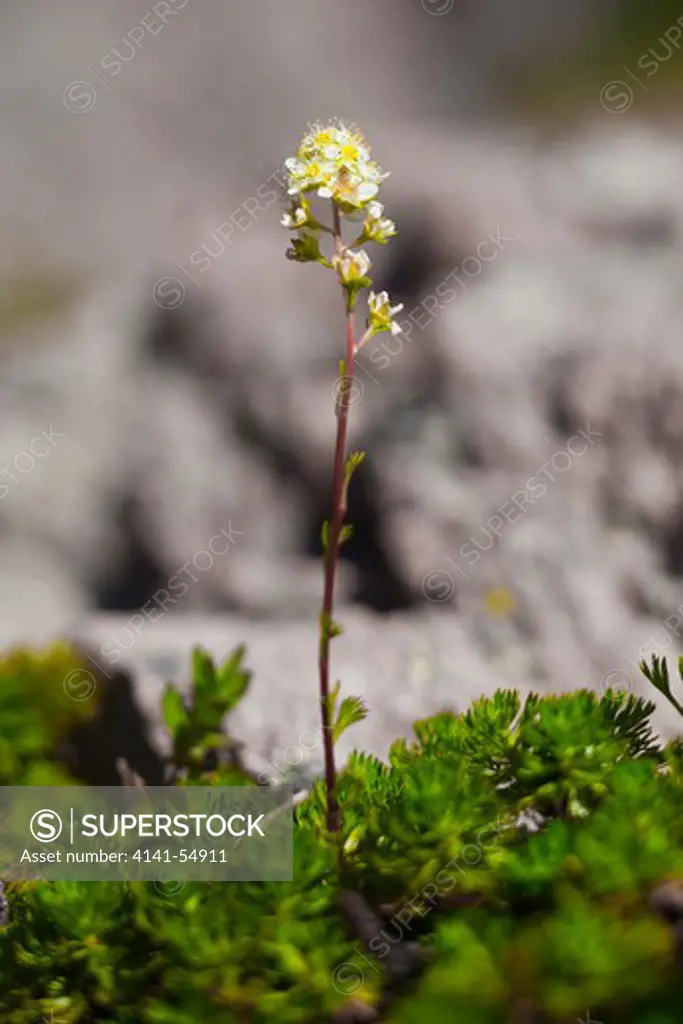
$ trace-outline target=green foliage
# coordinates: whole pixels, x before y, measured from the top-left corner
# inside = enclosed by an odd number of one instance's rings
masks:
[[[95,678],[79,655],[66,644],[56,644],[43,653],[16,650],[0,660],[0,785],[65,785],[66,777],[55,756],[61,743],[78,723],[86,720],[96,712],[98,704]],[[91,696],[83,684],[93,690]]]
[[[337,742],[343,733],[353,725],[365,719],[368,714],[367,706],[361,698],[350,696],[345,697],[339,704],[339,697],[341,684],[338,680],[327,699],[328,719],[332,725],[332,734],[333,742]]]
[[[676,710],[683,716],[683,706],[674,696],[671,691],[671,685],[669,677],[668,665],[666,660],[653,656],[651,667],[644,662],[640,664],[641,670],[646,676],[650,682],[659,692],[663,694]],[[683,682],[683,657],[679,657],[678,664],[679,678]]]
[[[41,1017],[56,1024],[314,1024],[332,1020],[350,1000],[382,1007],[380,1019],[397,1024],[527,1024],[566,1024],[590,1017],[605,1024],[676,1024],[683,993],[677,926],[652,900],[664,883],[683,883],[683,740],[660,746],[650,730],[651,702],[618,693],[520,697],[509,691],[476,701],[464,715],[443,713],[415,723],[413,741],[396,741],[387,763],[361,753],[352,754],[338,779],[344,858],[325,828],[326,790],[321,781],[295,811],[294,882],[187,883],[172,895],[150,883],[104,884],[51,883],[9,887],[10,924],[0,931],[0,1020],[7,1024],[37,1024]],[[249,678],[239,649],[219,668],[201,651],[194,652],[192,689],[186,699],[171,685],[164,691],[163,714],[173,742],[172,758],[179,784],[250,783],[221,727],[246,691]],[[76,710],[50,690],[55,707],[34,699],[59,662],[49,658],[15,663],[0,694],[0,710],[41,742],[3,739],[16,755],[4,782],[27,783],[31,759],[52,765],[50,749]],[[338,704],[339,688],[334,689],[332,720],[340,730],[365,715],[362,702],[350,697]],[[359,894],[373,924],[358,928],[343,910],[342,892]],[[396,957],[418,947],[418,976],[406,987]],[[29,679],[30,704],[10,680]]]
[[[167,684],[162,699],[162,713],[173,742],[171,762],[179,773],[175,780],[195,784],[245,785],[252,781],[240,767],[234,750],[222,729],[224,719],[237,705],[248,689],[251,674],[243,667],[245,650],[240,646],[218,670],[209,655],[199,648],[195,648],[192,655],[193,682],[191,702],[186,704],[179,690],[171,683]],[[224,764],[226,752],[228,756],[228,764]],[[219,771],[215,766],[223,760]]]

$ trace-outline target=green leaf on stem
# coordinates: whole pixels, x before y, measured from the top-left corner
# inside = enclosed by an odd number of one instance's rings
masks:
[[[226,713],[234,709],[245,694],[249,686],[251,676],[249,671],[242,667],[246,651],[244,646],[239,646],[225,663],[217,672],[217,690],[216,695],[218,705],[222,713]]]
[[[348,696],[343,699],[340,705],[333,729],[333,739],[335,743],[348,728],[368,717],[369,711],[366,704],[360,697]]]
[[[181,727],[187,724],[189,718],[188,711],[181,694],[172,684],[168,683],[164,691],[162,699],[162,707],[163,717],[167,727],[173,736],[175,735]]]
[[[366,456],[366,452],[361,450],[350,453],[347,457],[345,467],[345,483],[348,488],[348,486],[354,473],[364,460]]]
[[[194,686],[194,690],[196,694],[210,693],[215,691],[216,681],[216,677],[215,668],[211,656],[199,647],[195,647],[192,652],[192,677]]]
[[[341,687],[341,682],[337,681],[327,698],[326,709],[327,707],[327,719],[329,723],[334,723],[336,719],[336,711],[337,703]]]
[[[642,672],[654,687],[669,701],[679,714],[683,716],[683,705],[672,695],[667,660],[653,655],[651,667],[644,661],[640,662],[639,666]],[[683,656],[678,661],[679,676],[683,681]]]
[[[321,638],[331,639],[340,635],[343,633],[343,629],[341,625],[336,622],[326,613],[322,612],[320,616],[320,622]]]
[[[343,544],[353,536],[354,528],[352,524],[348,524],[343,526],[340,532],[339,541],[339,546],[343,545]]]

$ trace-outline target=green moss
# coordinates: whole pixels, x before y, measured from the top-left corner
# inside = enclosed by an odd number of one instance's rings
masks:
[[[477,701],[464,716],[441,714],[415,724],[415,741],[395,743],[387,764],[361,754],[353,754],[339,779],[345,853],[342,867],[325,829],[325,792],[320,784],[295,812],[295,881],[282,883],[187,883],[177,894],[160,893],[153,884],[57,883],[9,887],[10,923],[0,931],[0,1019],[8,1024],[34,1024],[43,1017],[68,1024],[227,1024],[315,1024],[331,1019],[350,999],[381,1007],[382,1019],[399,1024],[506,1024],[513,1020],[564,1024],[591,1016],[605,1024],[673,1024],[679,1020],[683,991],[675,925],[654,908],[650,895],[663,881],[683,879],[683,764],[680,741],[661,747],[650,732],[651,703],[621,694],[579,692],[565,696],[520,698],[510,691]],[[66,648],[44,656],[14,655],[0,666],[1,759],[3,784],[26,784],[38,764],[57,772],[50,748],[82,711],[66,698],[62,681],[74,655]],[[162,707],[172,737],[176,784],[255,783],[241,765],[220,725],[249,687],[241,650],[218,669],[202,652],[194,652],[194,692],[187,702],[170,686]],[[342,912],[341,891],[360,893],[376,925],[358,937]],[[398,950],[406,956],[418,970],[397,970]],[[535,815],[538,831],[530,831],[521,815]]]
[[[65,644],[56,644],[43,653],[19,650],[11,652],[0,662],[0,785],[64,785],[68,780],[54,756],[60,743],[77,724],[86,720],[96,712],[98,704],[95,678],[87,669],[80,655]]]

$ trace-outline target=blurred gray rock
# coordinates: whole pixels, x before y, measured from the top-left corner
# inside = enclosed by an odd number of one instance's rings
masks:
[[[332,389],[343,337],[339,294],[329,274],[287,263],[274,178],[308,121],[338,114],[359,122],[391,172],[384,201],[402,230],[393,245],[377,254],[377,282],[405,303],[404,337],[376,340],[360,360],[349,443],[370,453],[352,488],[350,516],[357,529],[339,580],[339,601],[354,607],[338,670],[347,692],[368,692],[376,711],[353,740],[378,749],[416,715],[507,682],[557,690],[615,679],[634,687],[643,647],[670,654],[679,649],[678,607],[683,604],[683,350],[680,343],[683,143],[676,123],[641,121],[637,105],[618,117],[596,102],[583,123],[548,137],[528,126],[496,120],[506,62],[569,40],[609,14],[609,5],[485,2],[445,4],[377,0],[364,8],[362,29],[332,0],[265,0],[257,8],[217,2],[121,5],[30,1],[3,13],[0,122],[6,186],[0,191],[0,564],[1,643],[88,632],[92,609],[123,609],[122,624],[152,600],[168,608],[153,645],[185,650],[208,634],[219,653],[243,639],[253,648],[258,689],[240,725],[264,758],[307,721],[315,679],[313,626],[320,598],[319,529],[328,509],[334,428]],[[422,635],[437,661],[427,697],[407,680],[408,645]],[[136,660],[145,701],[156,697],[156,685]],[[262,713],[272,719],[273,741],[264,739]],[[57,439],[46,452],[40,436],[53,430]],[[522,39],[523,13],[536,30]],[[217,554],[226,531],[236,541]]]
[[[322,749],[317,692],[316,630],[313,622],[259,623],[240,617],[169,616],[165,620],[140,625],[135,635],[124,616],[95,616],[78,632],[77,639],[89,653],[93,668],[113,680],[121,670],[132,675],[134,696],[153,748],[161,753],[168,751],[168,737],[161,718],[160,701],[165,683],[173,679],[187,695],[190,684],[191,649],[198,644],[221,663],[242,642],[247,645],[246,665],[253,675],[247,696],[225,724],[231,737],[244,745],[244,761],[255,774],[308,788],[313,778],[322,771]],[[558,687],[530,677],[528,664],[510,636],[486,634],[485,624],[473,616],[464,624],[444,610],[382,617],[354,609],[342,609],[339,615],[346,632],[334,642],[332,656],[333,678],[342,680],[343,694],[361,696],[369,707],[369,717],[346,732],[337,747],[342,762],[354,748],[385,758],[391,743],[400,736],[411,737],[413,721],[444,710],[463,712],[476,698],[502,688],[547,692]],[[654,718],[654,725],[664,737],[681,731],[675,713],[661,700]],[[654,690],[634,675],[633,691],[650,698]],[[135,641],[113,661],[112,644],[127,643],[130,635]],[[611,679],[616,687],[632,689],[627,679]],[[481,633],[479,646],[471,639],[478,626]],[[572,689],[585,684],[578,680],[562,688]]]

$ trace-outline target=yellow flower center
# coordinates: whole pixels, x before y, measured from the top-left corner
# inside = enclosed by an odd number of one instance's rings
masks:
[[[347,164],[355,162],[359,157],[359,149],[358,145],[351,143],[344,145],[341,149],[340,158],[343,163]]]
[[[319,163],[312,163],[308,165],[306,173],[309,178],[316,179],[320,178],[322,174],[322,169]]]

